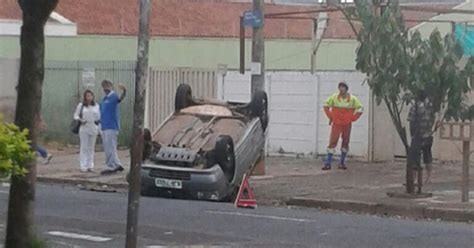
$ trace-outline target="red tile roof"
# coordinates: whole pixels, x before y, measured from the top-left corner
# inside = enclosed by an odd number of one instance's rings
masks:
[[[2,2],[0,2],[0,19],[20,19],[22,18],[21,11],[20,6],[19,8],[18,1],[16,0],[2,0]]]
[[[239,17],[244,11],[252,8],[250,3],[233,3],[216,0],[152,0],[151,36],[190,37],[239,37]],[[77,24],[79,34],[128,35],[136,35],[138,30],[139,0],[60,0],[58,7],[55,11]],[[267,19],[265,25],[265,37],[279,39],[311,39],[312,20],[297,20]],[[352,30],[340,12],[330,12],[328,26],[324,38],[345,39],[355,38]],[[3,0],[0,4],[0,19],[19,19],[21,14],[16,0]],[[313,10],[315,7],[289,6],[266,4],[265,13],[307,10]],[[435,13],[405,12],[407,19],[423,20],[432,17]],[[247,36],[252,32],[247,29]],[[416,25],[412,21],[409,26]]]

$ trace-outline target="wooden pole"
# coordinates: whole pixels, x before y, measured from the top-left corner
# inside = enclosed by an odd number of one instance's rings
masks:
[[[251,76],[251,92],[252,98],[256,91],[264,90],[265,78],[265,63],[264,50],[265,52],[264,43],[264,27],[265,23],[264,18],[264,0],[253,0],[253,11],[262,13],[262,25],[257,27],[253,27],[252,42],[252,62],[260,64],[260,73]]]
[[[240,66],[240,72],[241,74],[245,74],[245,29],[243,21],[243,16],[240,16],[240,32],[239,36],[240,44]]]
[[[260,63],[260,71],[256,74],[251,76],[251,93],[252,99],[256,92],[260,91],[265,89],[265,57],[264,34],[264,27],[265,23],[264,16],[264,0],[253,0],[253,11],[262,13],[262,25],[257,27],[253,27],[252,40],[252,63]],[[255,175],[264,175],[265,171],[265,154],[262,150],[262,157],[255,170]]]
[[[465,140],[464,142],[463,140],[463,156],[462,177],[462,202],[469,202],[469,176],[470,156],[470,142],[469,140]]]
[[[149,34],[149,22],[151,9],[150,4],[150,0],[140,0],[140,8],[139,27],[136,72],[134,109],[133,120],[133,129],[131,151],[130,185],[129,190],[128,202],[126,240],[126,248],[137,248],[138,224],[139,203],[141,184],[141,175],[140,177],[142,159],[143,143],[143,133],[146,89],[146,84],[148,68]]]

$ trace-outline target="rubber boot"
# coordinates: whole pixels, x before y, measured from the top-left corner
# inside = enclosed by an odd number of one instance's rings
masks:
[[[331,168],[332,161],[333,159],[333,155],[332,153],[328,153],[326,158],[326,162],[325,160],[323,170],[330,170]]]
[[[346,170],[347,168],[345,164],[346,159],[347,155],[347,152],[342,152],[341,154],[341,158],[339,168],[340,169]]]

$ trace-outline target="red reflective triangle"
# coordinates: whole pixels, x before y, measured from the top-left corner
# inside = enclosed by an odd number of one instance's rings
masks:
[[[244,174],[243,180],[236,198],[235,205],[235,207],[242,208],[257,208],[257,205],[255,196],[251,187],[249,183],[249,178],[247,174]]]

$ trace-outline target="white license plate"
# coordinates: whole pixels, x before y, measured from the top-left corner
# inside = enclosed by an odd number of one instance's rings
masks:
[[[182,181],[178,180],[167,179],[161,178],[156,178],[155,180],[155,184],[157,187],[164,188],[178,189],[182,189]]]

